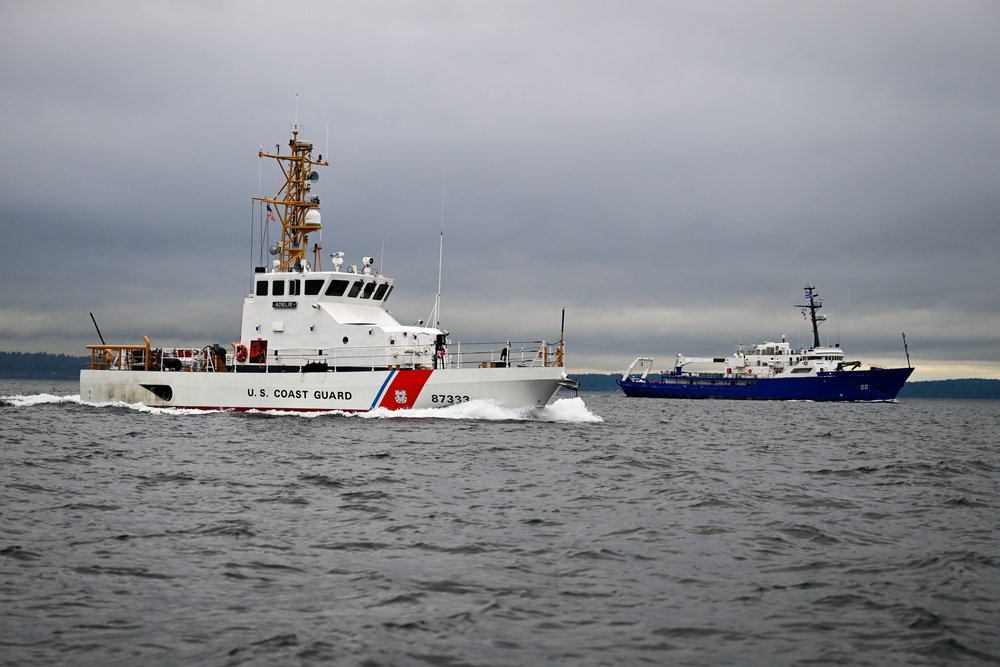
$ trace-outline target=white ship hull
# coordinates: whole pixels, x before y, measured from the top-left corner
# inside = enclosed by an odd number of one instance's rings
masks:
[[[171,371],[114,370],[81,370],[81,400],[92,403],[119,402],[163,408],[280,411],[324,411],[365,412],[380,408],[391,410],[437,408],[473,400],[489,400],[514,408],[544,407],[561,387],[574,384],[560,367],[514,367],[510,368],[415,369],[343,372],[273,372],[269,373],[231,372],[224,373]]]

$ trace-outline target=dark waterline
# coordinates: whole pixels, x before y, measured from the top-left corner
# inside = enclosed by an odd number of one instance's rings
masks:
[[[255,665],[294,664],[443,665],[995,664],[1000,661],[997,436],[1000,404],[990,401],[903,400],[890,404],[759,403],[628,399],[616,394],[584,394],[533,418],[479,405],[445,418],[418,415],[383,418],[209,413],[188,415],[79,404],[73,383],[8,382],[1,384],[2,461],[0,663],[24,665]]]

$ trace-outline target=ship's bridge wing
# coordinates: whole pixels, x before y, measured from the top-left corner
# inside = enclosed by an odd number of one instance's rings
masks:
[[[324,303],[320,302],[319,306],[333,319],[340,324],[365,325],[372,325],[384,327],[399,327],[398,322],[386,311],[380,307],[356,304],[334,303]]]

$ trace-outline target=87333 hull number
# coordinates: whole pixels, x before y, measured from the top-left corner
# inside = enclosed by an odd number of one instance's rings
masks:
[[[451,404],[465,402],[467,402],[471,400],[468,395],[446,395],[432,394],[431,399],[432,403]]]

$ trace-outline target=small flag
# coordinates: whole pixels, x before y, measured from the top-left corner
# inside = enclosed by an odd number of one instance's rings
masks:
[[[269,204],[267,204],[266,208],[267,212],[267,216],[268,220],[273,221],[271,222],[276,221],[275,215],[274,214]]]
[[[802,314],[804,319],[808,319],[807,314],[806,316],[806,312],[803,308],[801,312]]]

